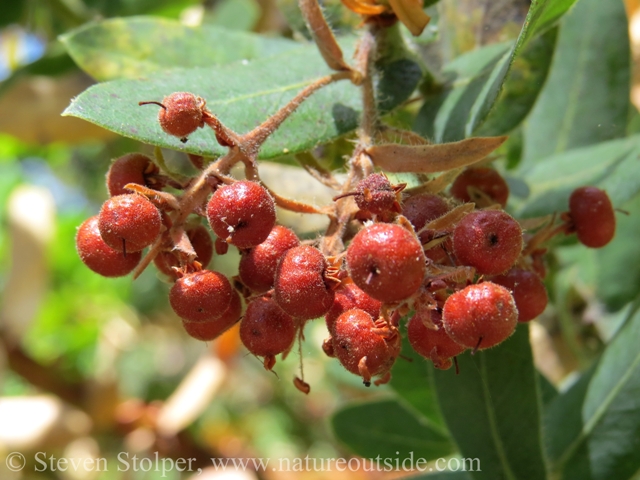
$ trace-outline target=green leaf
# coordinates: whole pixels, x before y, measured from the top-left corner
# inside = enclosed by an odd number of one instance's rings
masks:
[[[437,402],[432,382],[433,368],[429,361],[420,356],[410,345],[406,335],[406,330],[403,326],[403,341],[401,355],[393,367],[390,385],[403,400],[425,417],[425,421],[430,422],[433,428],[448,436]]]
[[[572,7],[576,0],[533,0],[528,19],[535,23],[535,27],[527,32],[524,40],[528,41],[531,36],[541,33],[547,29],[556,22]]]
[[[463,458],[479,458],[481,463],[481,470],[470,473],[474,479],[528,479],[546,479],[546,468],[541,446],[540,411],[538,401],[538,390],[529,341],[528,326],[520,325],[512,337],[495,348],[477,353],[473,356],[468,353],[458,356],[460,375],[450,371],[435,371],[434,377],[439,403],[446,422]]]
[[[427,424],[422,417],[415,414],[393,399],[350,406],[338,411],[332,418],[332,424],[336,437],[353,451],[364,458],[371,459],[378,457],[402,461],[412,458],[414,463],[421,459],[431,460],[449,455],[453,452],[453,447],[448,438]]]
[[[586,374],[573,389],[553,401],[547,413],[546,430],[553,471],[569,479],[597,480],[618,479],[622,480],[634,478],[640,468],[640,394],[640,351],[636,342],[640,336],[640,302],[636,302],[627,321],[607,348],[591,376]]]
[[[558,396],[558,392],[554,385],[544,376],[538,372],[536,376],[538,383],[540,391],[540,395],[542,403],[546,406]]]
[[[228,127],[240,133],[245,133],[253,129],[283,106],[305,87],[321,77],[331,73],[314,46],[310,44],[286,52],[277,56],[212,68],[177,69],[153,77],[134,80],[117,80],[93,86],[76,98],[63,114],[79,117],[120,134],[149,144],[206,156],[219,156],[226,152],[226,148],[220,147],[210,129],[201,129],[193,133],[186,144],[162,131],[157,121],[157,106],[138,106],[139,101],[161,101],[164,96],[176,91],[190,91],[206,99],[208,108]],[[357,128],[361,111],[360,90],[346,80],[328,86],[315,93],[268,139],[260,153],[261,158],[274,158],[286,153],[295,153],[311,149],[318,144],[330,141]],[[399,92],[395,98],[403,98]]]
[[[269,38],[249,33],[239,32],[213,26],[189,27],[176,21],[154,17],[131,17],[127,18],[116,18],[87,24],[60,37],[74,60],[88,74],[101,81],[119,78],[137,78],[176,67],[211,67],[237,61],[268,57],[299,46],[296,42],[278,38]]]
[[[228,29],[248,31],[254,27],[260,16],[260,10],[256,0],[223,0],[216,5],[211,20],[208,20],[210,24],[219,26]]]
[[[570,149],[624,136],[630,109],[629,93],[630,85],[630,54],[627,22],[623,1],[581,0],[562,22],[549,78],[525,125],[524,165],[531,164],[550,155]]]
[[[629,215],[617,214],[616,234],[612,242],[604,248],[600,249],[596,252],[598,271],[596,286],[598,297],[604,301],[609,309],[613,311],[618,310],[635,298],[640,289],[640,243],[637,237],[640,227],[640,196],[636,196],[633,201],[621,206]]]
[[[555,32],[550,32],[532,42],[542,13],[553,0],[542,0],[532,4],[516,43],[491,45],[458,57],[444,69],[444,75],[450,79],[445,91],[426,101],[418,115],[415,130],[439,143],[458,140],[473,135],[496,135],[506,133],[518,126],[531,109],[545,80],[551,60],[553,46],[555,42]],[[490,122],[483,127],[485,121]]]
[[[640,192],[640,178],[637,174],[638,160],[640,153],[640,135],[605,142],[592,146],[576,149],[548,157],[532,166],[523,165],[519,176],[529,184],[531,196],[527,203],[518,214],[525,217],[537,216],[567,210],[569,196],[574,189],[583,185],[594,185],[606,190],[615,206],[621,206],[634,197]]]

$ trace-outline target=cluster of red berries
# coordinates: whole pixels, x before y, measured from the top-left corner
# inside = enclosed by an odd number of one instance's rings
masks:
[[[82,223],[76,238],[77,249],[85,265],[108,278],[128,274],[141,264],[141,251],[150,245],[154,264],[174,283],[169,293],[170,304],[190,336],[202,340],[213,340],[240,320],[240,339],[249,352],[263,359],[265,369],[272,369],[279,354],[287,355],[298,338],[300,342],[305,322],[324,316],[329,334],[322,347],[326,354],[337,359],[349,371],[361,377],[366,385],[386,383],[401,349],[400,321],[414,311],[407,325],[407,337],[414,350],[443,370],[452,366],[456,356],[468,349],[475,351],[493,347],[511,336],[519,322],[528,322],[542,313],[548,301],[545,286],[544,243],[557,233],[576,233],[579,241],[590,247],[601,247],[611,240],[615,231],[615,214],[607,194],[593,186],[575,189],[559,226],[550,222],[533,234],[523,233],[520,223],[503,210],[509,195],[508,185],[495,169],[484,167],[469,168],[453,182],[449,195],[403,192],[404,185],[392,185],[384,174],[374,172],[360,180],[352,191],[334,198],[335,202],[353,202],[355,206],[349,228],[342,239],[348,245],[344,252],[323,253],[321,242],[301,242],[292,230],[276,224],[275,201],[270,192],[257,181],[214,178],[210,183],[211,195],[192,204],[187,214],[162,195],[164,186],[174,186],[147,156],[131,153],[115,161],[108,170],[107,187],[111,196],[98,215]],[[159,119],[164,130],[182,138],[203,125],[202,114],[169,118],[173,108],[203,109],[203,101],[165,98]],[[207,267],[214,253],[225,254],[229,244],[240,250],[239,275],[231,280]],[[205,226],[185,220],[187,215],[205,217],[216,240]],[[299,378],[295,385],[306,393],[309,387]],[[184,229],[175,230],[176,221],[184,223]]]

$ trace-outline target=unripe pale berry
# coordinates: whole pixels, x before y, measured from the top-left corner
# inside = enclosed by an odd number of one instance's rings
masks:
[[[209,201],[207,208],[207,216],[214,233],[220,238],[240,248],[248,248],[258,245],[266,240],[275,224],[276,218],[274,201],[266,189],[256,182],[245,180],[220,187],[214,193]]]
[[[459,264],[475,267],[478,274],[499,274],[509,269],[517,260],[522,250],[523,244],[522,230],[518,223],[504,211],[496,210],[478,210],[468,214],[456,225],[453,235],[453,249]]]
[[[515,330],[517,324],[518,312],[512,294],[504,287],[491,282],[483,282],[484,283],[470,285],[463,289],[452,294],[445,302],[442,315],[442,322],[447,333],[454,341],[468,348],[480,350],[492,347],[507,339]]]
[[[578,240],[587,247],[594,248],[599,248],[608,244],[613,238],[615,234],[616,224],[615,213],[611,201],[605,191],[591,186],[586,186],[574,190],[569,199],[569,212],[571,217],[572,225],[575,230]]]
[[[93,216],[86,220],[79,228],[76,237],[76,245],[77,251],[83,263],[93,271],[105,277],[118,277],[126,275],[132,271],[138,264],[141,258],[141,252],[132,252],[125,255],[120,251],[113,249],[106,244],[102,238],[98,226],[98,216]]]
[[[420,243],[413,233],[398,225],[381,223],[368,226],[359,231],[353,239],[347,250],[347,264],[349,272],[354,283],[370,296],[382,302],[398,302],[407,299],[417,292],[426,274],[426,260]]]
[[[119,251],[130,252],[140,251],[152,243],[159,236],[162,225],[161,215],[157,207],[145,197],[135,194],[126,194],[112,197],[103,204],[99,216],[99,227],[102,238],[109,246]]]
[[[230,306],[234,292],[229,281],[225,276],[218,272],[207,270],[201,270],[184,276],[176,281],[170,290],[169,299],[171,306],[176,314],[184,320],[194,322],[202,322],[220,318]]]

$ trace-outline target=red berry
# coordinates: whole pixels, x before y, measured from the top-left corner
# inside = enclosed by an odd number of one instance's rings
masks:
[[[523,244],[522,231],[518,223],[509,215],[503,211],[495,210],[480,210],[469,213],[456,225],[453,235],[453,246],[456,257],[460,264],[475,267],[478,274],[499,274],[510,268],[517,260],[521,252]]]
[[[145,197],[135,194],[126,194],[112,197],[103,204],[99,216],[99,227],[102,238],[110,247],[120,251],[129,252],[140,251],[152,243],[159,236],[162,224],[159,209]]]
[[[501,175],[496,170],[486,167],[472,167],[466,169],[463,173],[456,178],[451,187],[451,195],[456,198],[464,202],[474,202],[478,203],[479,200],[472,190],[476,189],[488,196],[492,200],[500,204],[504,207],[506,205],[509,195],[509,187]]]
[[[356,308],[363,310],[377,320],[380,314],[381,302],[373,298],[360,289],[357,285],[350,283],[340,287],[335,293],[335,298],[332,306],[325,316],[326,325],[331,334],[336,320],[343,312]]]
[[[513,268],[506,273],[491,278],[490,281],[503,286],[510,290],[513,296],[519,314],[518,319],[519,322],[527,322],[539,316],[544,310],[548,302],[548,297],[546,289],[541,279],[536,273],[518,268]]]
[[[231,302],[227,310],[219,318],[208,320],[201,322],[192,322],[183,320],[183,326],[188,334],[195,339],[203,341],[209,341],[213,340],[230,328],[240,319],[242,307],[240,296],[234,290]]]
[[[608,244],[613,238],[615,234],[616,222],[614,210],[611,202],[606,192],[595,187],[589,186],[585,186],[574,190],[569,199],[569,211],[572,223],[579,241],[586,246],[592,248],[599,248]]]
[[[93,271],[105,277],[118,277],[126,275],[132,271],[137,265],[141,258],[141,252],[132,252],[125,255],[120,251],[113,249],[106,244],[102,238],[98,226],[98,216],[94,216],[84,221],[79,228],[76,237],[76,245],[77,251],[83,263]]]
[[[175,92],[164,98],[162,102],[162,107],[158,114],[158,120],[162,129],[168,134],[184,139],[190,134],[204,125],[204,119],[205,103],[203,99],[187,92]]]
[[[413,233],[398,225],[392,224],[374,224],[364,228],[356,234],[347,250],[347,265],[353,282],[370,296],[382,302],[397,302],[408,299],[419,289],[426,273],[426,260],[420,243]]]
[[[371,315],[360,309],[351,309],[340,315],[335,322],[333,340],[333,352],[343,366],[350,372],[361,376],[366,386],[370,385],[371,377],[388,372],[394,363],[399,353],[399,336],[395,334],[386,339],[377,328]]]
[[[201,264],[203,268],[207,267],[213,256],[213,242],[207,228],[202,225],[198,225],[187,230],[187,235],[196,253],[196,260]],[[154,259],[154,263],[160,272],[172,277],[175,277],[176,274],[172,267],[180,267],[180,260],[177,252],[173,250],[160,252]]]
[[[243,344],[253,355],[265,357],[265,368],[271,369],[275,361],[275,356],[289,349],[295,340],[296,330],[296,325],[292,317],[288,315],[271,299],[261,297],[251,301],[248,306],[240,325],[240,338]]]
[[[279,225],[275,225],[266,240],[260,244],[248,250],[243,250],[241,259],[239,265],[239,275],[243,284],[256,293],[264,293],[273,287],[276,269],[278,262],[282,257],[286,251],[299,245],[300,241],[294,232],[287,228]]]
[[[451,358],[456,356],[463,352],[467,348],[452,340],[449,336],[442,325],[440,315],[435,312],[430,312],[426,310],[422,310],[420,314],[415,314],[408,323],[407,330],[407,336],[410,343],[413,348],[417,353],[433,362],[435,367],[441,369],[448,369],[452,366]],[[422,317],[424,314],[431,314],[429,321],[435,324],[439,328],[435,330],[426,327]]]
[[[229,281],[225,276],[218,272],[207,270],[201,270],[184,276],[176,281],[169,292],[169,301],[175,313],[184,320],[194,322],[203,322],[220,318],[230,306],[234,292]]]
[[[355,200],[357,205],[361,210],[376,214],[382,214],[389,211],[399,211],[399,206],[396,196],[396,192],[386,176],[379,173],[374,173],[361,180],[356,186]]]
[[[449,207],[445,199],[439,195],[429,194],[413,195],[405,200],[402,207],[402,214],[410,221],[416,232],[423,228],[427,223],[440,217],[449,211]]]
[[[266,189],[257,183],[245,180],[218,188],[209,201],[207,208],[207,216],[214,233],[219,237],[240,248],[248,248],[258,245],[266,240],[275,224],[276,217],[274,201]]]
[[[447,333],[454,341],[468,348],[480,350],[492,347],[507,339],[515,330],[517,324],[518,312],[512,295],[505,287],[489,282],[485,282],[478,284],[474,284],[452,294],[446,301],[443,308],[442,322]]]
[[[130,183],[141,185],[146,185],[145,173],[155,170],[155,166],[148,156],[138,153],[129,153],[117,159],[111,164],[106,177],[106,184],[110,197],[132,193],[123,187]]]
[[[293,317],[303,320],[313,319],[323,316],[332,306],[334,299],[334,291],[325,279],[327,264],[326,260],[320,251],[310,246],[299,246],[290,249],[286,252],[278,264],[275,277],[274,290],[274,299],[283,311]]]

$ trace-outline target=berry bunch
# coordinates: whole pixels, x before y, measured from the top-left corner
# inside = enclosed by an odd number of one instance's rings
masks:
[[[347,370],[361,377],[365,385],[386,383],[400,352],[402,319],[415,312],[406,325],[408,340],[415,351],[441,369],[450,369],[457,355],[470,348],[473,352],[497,346],[513,333],[518,323],[535,319],[546,307],[544,244],[556,235],[576,233],[579,241],[590,247],[604,247],[615,233],[615,214],[606,193],[594,187],[579,188],[571,195],[568,211],[532,232],[523,233],[522,225],[504,210],[510,192],[499,172],[488,167],[467,167],[454,181],[447,195],[443,187],[393,185],[361,151],[351,160],[349,177],[343,184],[331,183],[339,191],[332,204],[321,209],[279,196],[261,183],[255,155],[271,124],[241,136],[223,126],[206,108],[203,99],[182,91],[165,97],[161,105],[158,120],[163,131],[184,140],[198,128],[213,127],[219,142],[230,149],[230,154],[206,166],[202,158],[189,157],[202,173],[182,184],[163,172],[149,156],[128,154],[113,162],[106,177],[110,196],[97,215],[80,225],[76,240],[78,253],[87,266],[103,276],[137,275],[152,262],[171,283],[169,302],[189,335],[200,340],[213,340],[240,320],[240,339],[249,352],[262,359],[265,369],[273,369],[277,355],[286,355],[302,337],[306,321],[324,317],[329,335],[322,347],[326,354],[337,359]],[[276,206],[298,212],[327,214],[331,222],[326,234],[315,241],[301,241],[293,231],[276,223]],[[239,275],[231,280],[208,266],[215,252],[223,256],[231,245],[240,250]],[[238,180],[228,174],[232,165],[244,162],[246,179]],[[306,394],[310,387],[299,377],[293,383]],[[167,192],[166,187],[183,191],[178,195]]]

